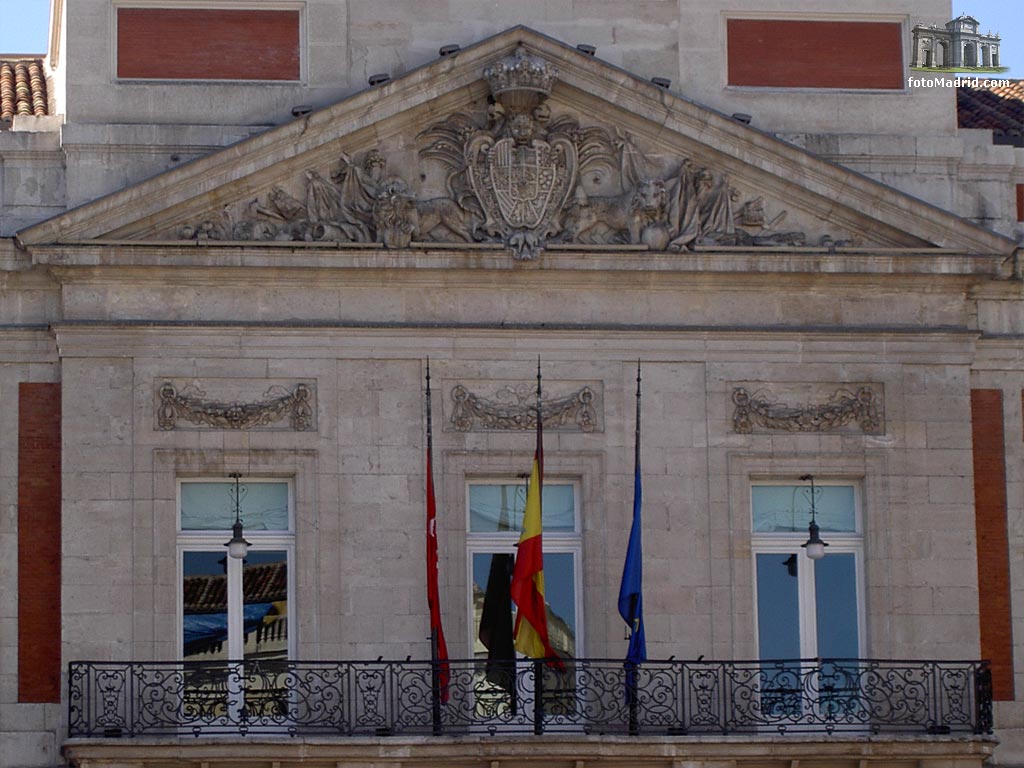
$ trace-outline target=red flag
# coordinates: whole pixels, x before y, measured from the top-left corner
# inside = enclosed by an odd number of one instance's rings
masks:
[[[433,480],[432,463],[432,439],[430,405],[429,363],[428,362],[426,395],[427,403],[427,443],[426,466],[426,543],[427,597],[430,616],[430,624],[432,647],[432,662],[440,662],[437,677],[442,703],[447,703],[449,696],[450,669],[448,663],[448,654],[442,625],[439,601],[438,570],[438,544],[436,526],[436,505]]]

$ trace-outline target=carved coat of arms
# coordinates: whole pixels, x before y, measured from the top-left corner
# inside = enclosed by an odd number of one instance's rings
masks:
[[[517,113],[510,118],[512,136],[496,139],[490,132],[482,132],[467,143],[466,159],[471,185],[486,215],[484,229],[490,233],[509,237],[518,232],[533,234],[538,241],[558,232],[558,219],[575,186],[579,157],[575,146],[567,136],[551,136],[548,141],[535,138],[534,116]]]
[[[538,249],[547,238],[559,232],[561,213],[575,189],[579,162],[577,147],[570,136],[545,130],[550,115],[544,103],[558,75],[556,68],[519,48],[513,56],[490,67],[484,73],[496,101],[491,110],[488,127],[478,131],[465,142],[465,170],[472,191],[483,212],[482,229],[489,234],[501,237],[519,258],[534,258]]]
[[[427,140],[419,155],[447,166],[444,196],[421,198],[408,180],[388,170],[384,153],[375,147],[356,159],[343,152],[335,168],[308,169],[286,187],[275,186],[261,198],[225,207],[217,216],[179,226],[175,234],[182,239],[377,242],[389,248],[407,248],[422,242],[464,243],[503,242],[516,259],[533,260],[550,243],[642,245],[657,251],[678,251],[704,245],[749,246],[805,245],[805,233],[778,229],[787,211],[769,216],[762,196],[744,200],[726,173],[716,173],[689,156],[677,158],[664,167],[649,160],[628,134],[617,128],[582,124],[571,115],[552,116],[547,103],[559,75],[554,65],[520,46],[514,53],[488,66],[483,73],[493,100],[485,113],[453,113],[422,131],[418,138]],[[584,180],[600,177],[617,178],[618,193],[600,194]],[[821,245],[838,246],[853,243],[824,236]]]

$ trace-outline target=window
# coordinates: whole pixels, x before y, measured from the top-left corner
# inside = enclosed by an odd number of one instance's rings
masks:
[[[831,482],[816,482],[815,512],[822,538],[829,544],[824,558],[814,561],[806,557],[801,546],[807,539],[810,519],[810,487],[802,484],[755,483],[751,489],[758,648],[761,659],[830,658],[856,658],[861,655],[863,630],[862,592],[863,546],[857,485]]]
[[[759,658],[763,660],[828,659],[859,659],[863,645],[862,575],[863,549],[857,486],[847,483],[817,482],[814,489],[815,514],[822,538],[828,545],[824,558],[809,560],[801,546],[808,538],[812,487],[805,485],[758,483],[751,486],[756,615]],[[824,717],[857,716],[861,708],[858,667],[855,663],[826,663],[808,670],[793,662],[763,665],[760,678],[761,710],[767,721],[797,718],[810,703],[804,700],[810,690],[818,691],[812,698]],[[816,678],[811,682],[804,679],[808,672]]]
[[[468,484],[468,534],[467,538],[469,575],[470,645],[477,659],[486,660],[490,651],[481,639],[481,625],[486,609],[489,626],[484,629],[510,633],[515,611],[508,594],[517,542],[521,531],[526,497],[526,486],[522,481],[512,483],[500,480],[474,480]],[[542,496],[544,579],[549,639],[557,654],[567,659],[579,656],[582,648],[582,623],[580,619],[580,566],[581,544],[577,483],[553,479],[544,482]],[[497,714],[508,702],[509,686],[503,668],[490,666],[477,685],[477,704],[483,714]],[[492,650],[500,647],[501,639],[496,638],[490,643]],[[507,658],[499,652],[497,658]]]
[[[294,639],[289,630],[289,612],[293,610],[292,561],[294,549],[292,483],[280,480],[247,479],[237,486],[244,534],[251,544],[244,562],[228,557],[224,544],[230,537],[234,518],[236,485],[233,480],[181,480],[178,485],[179,530],[178,539],[180,586],[180,657],[187,661],[265,660],[289,658],[294,648]]]

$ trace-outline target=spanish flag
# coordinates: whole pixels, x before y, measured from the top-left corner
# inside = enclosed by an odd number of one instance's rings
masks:
[[[540,408],[540,385],[538,371],[537,444],[527,494],[522,532],[519,540],[511,586],[511,596],[517,606],[514,634],[514,648],[528,657],[551,659],[550,664],[561,669],[562,665],[549,641],[544,584],[542,540],[542,508],[543,454],[542,423]]]

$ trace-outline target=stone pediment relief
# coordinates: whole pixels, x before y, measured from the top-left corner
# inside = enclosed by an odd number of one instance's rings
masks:
[[[239,241],[289,254],[300,244],[333,250],[391,249],[390,259],[412,246],[454,251],[508,249],[520,259],[536,258],[543,249],[582,252],[604,250],[673,251],[806,246],[814,250],[850,245],[864,248],[930,250],[936,246],[953,251],[1004,257],[1013,252],[1013,242],[688,100],[529,29],[518,26],[380,86],[353,94],[336,103],[18,232],[22,245],[61,248],[62,254],[33,253],[42,262],[78,263],[80,244],[134,241],[167,248],[174,242],[204,245]]]
[[[342,151],[331,165],[310,168],[243,203],[232,204],[210,216],[181,225],[165,236],[183,240],[308,242],[378,244],[397,250],[424,243],[467,245],[484,243],[505,245],[517,259],[534,260],[546,246],[636,246],[658,251],[679,251],[704,247],[819,246],[861,245],[857,237],[832,231],[812,217],[796,215],[780,203],[768,199],[696,153],[680,154],[645,147],[619,125],[599,123],[548,103],[559,72],[554,65],[520,46],[513,54],[482,70],[491,98],[473,111],[455,112],[423,129],[416,138],[414,149],[381,145],[350,155]]]

